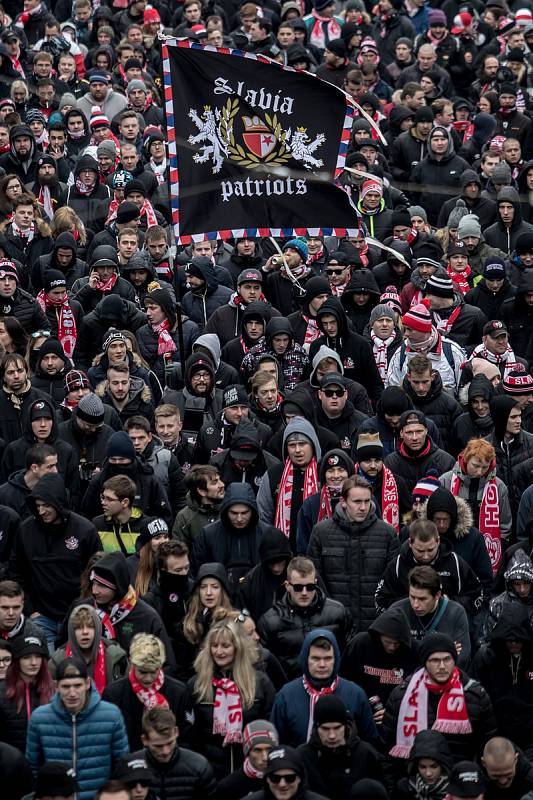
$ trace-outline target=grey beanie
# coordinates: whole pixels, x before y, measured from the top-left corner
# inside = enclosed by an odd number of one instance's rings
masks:
[[[511,170],[507,162],[503,161],[498,164],[495,167],[492,174],[492,180],[494,184],[503,185],[510,185],[512,177]]]
[[[97,156],[107,156],[113,159],[117,157],[117,152],[115,143],[111,139],[106,139],[99,144],[97,148]]]
[[[458,225],[457,238],[460,240],[470,236],[472,237],[481,238],[482,232],[478,216],[474,214],[468,214],[463,216]]]
[[[463,216],[470,215],[463,200],[459,199],[449,215],[447,223],[447,227],[455,229],[458,228],[459,223]]]
[[[427,224],[427,213],[423,207],[415,205],[408,207],[408,212],[411,218],[411,219],[416,216],[421,217]]]
[[[131,90],[139,89],[147,93],[147,88],[145,82],[139,79],[132,79],[127,85],[126,94],[129,94]]]
[[[77,416],[81,419],[88,423],[98,425],[103,424],[105,410],[102,402],[96,394],[90,393],[81,399],[77,407]]]
[[[77,108],[77,100],[74,94],[66,92],[68,93],[63,94],[59,103],[59,111],[61,111],[64,106],[72,106],[73,108]]]
[[[393,309],[389,305],[385,304],[377,304],[372,310],[370,316],[369,323],[370,329],[376,321],[382,317],[386,317],[390,318],[395,323],[395,314]]]

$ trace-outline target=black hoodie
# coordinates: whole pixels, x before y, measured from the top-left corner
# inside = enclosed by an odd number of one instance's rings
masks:
[[[29,126],[25,124],[19,124],[12,127],[9,132],[10,152],[0,156],[0,167],[4,169],[6,174],[16,174],[21,180],[23,184],[31,184],[36,181],[37,173],[37,167],[38,157],[34,134]],[[16,153],[14,145],[15,137],[26,136],[30,138],[31,142],[30,152],[27,158],[23,163]]]
[[[484,230],[484,237],[486,242],[489,246],[498,248],[508,255],[514,251],[518,237],[524,233],[533,234],[533,225],[523,221],[519,193],[512,187],[504,187],[498,192],[497,197],[498,214],[496,222]],[[508,228],[503,224],[498,206],[502,202],[507,202],[512,204],[514,208],[514,216],[510,227]]]
[[[363,688],[368,697],[378,696],[384,706],[393,689],[415,670],[419,662],[413,647],[409,626],[406,617],[399,608],[390,608],[382,613],[370,626],[368,630],[357,634],[351,641],[342,657],[340,671],[340,675],[354,682]],[[392,654],[386,653],[380,639],[381,634],[400,642],[400,647]]]
[[[455,419],[451,434],[451,440],[454,444],[453,453],[457,454],[463,450],[470,439],[486,437],[492,433],[494,426],[490,413],[483,417],[479,417],[475,412],[472,406],[472,402],[475,397],[480,397],[490,402],[495,392],[494,387],[486,377],[482,374],[473,377],[468,387],[467,411]]]
[[[264,533],[259,544],[259,563],[248,572],[240,582],[240,605],[248,610],[254,620],[258,621],[265,612],[273,605],[277,591],[283,587],[286,577],[286,566],[292,557],[289,541],[282,532],[274,527]],[[268,564],[278,561],[285,561],[285,568],[281,574],[276,575],[270,570]]]
[[[347,285],[342,295],[341,301],[343,306],[354,329],[359,334],[362,336],[369,322],[371,311],[379,302],[381,292],[377,282],[377,277],[371,269],[361,269],[354,272]],[[369,293],[369,300],[362,306],[355,303],[354,298],[354,294]]]
[[[420,731],[415,737],[408,764],[409,777],[404,777],[399,780],[393,800],[441,800],[447,793],[449,780],[448,775],[453,765],[453,759],[447,742],[442,733],[430,729]],[[421,781],[418,771],[418,764],[421,759],[431,759],[440,765],[442,769],[442,774],[435,784],[429,785]]]
[[[331,337],[324,334],[312,343],[309,352],[309,359],[311,363],[319,348],[324,345],[336,351],[341,359],[345,378],[349,378],[360,383],[365,387],[374,406],[380,398],[383,388],[383,384],[375,362],[371,345],[362,336],[351,330],[348,319],[339,298],[331,297],[324,302],[317,313],[317,325],[322,331],[321,319],[325,314],[334,316],[338,324],[337,337]]]
[[[78,460],[77,455],[71,445],[59,437],[59,429],[56,415],[53,404],[46,398],[32,402],[28,408],[23,424],[24,428],[23,436],[8,445],[4,450],[0,469],[2,478],[6,480],[13,473],[18,470],[25,470],[25,463],[27,450],[36,444],[37,440],[31,428],[31,413],[35,403],[42,403],[46,405],[52,417],[52,429],[46,443],[52,445],[58,454],[58,471],[62,475],[71,497],[71,506],[73,498],[78,499]]]
[[[67,284],[67,289],[70,290],[74,282],[78,279],[87,275],[87,267],[86,263],[77,257],[77,244],[73,234],[67,231],[59,234],[55,240],[52,253],[40,257],[35,263],[31,265],[31,279],[33,287],[36,292],[40,291],[44,286],[44,280],[46,272],[50,269],[58,270],[64,273]],[[72,250],[72,257],[68,267],[62,267],[57,260],[57,252],[59,248]]]
[[[205,562],[217,562],[223,564],[226,569],[232,595],[238,594],[239,580],[259,561],[259,544],[264,533],[274,529],[270,525],[260,522],[255,494],[250,486],[245,483],[230,483],[220,506],[219,520],[207,526],[194,543],[191,560],[192,571],[196,572]],[[245,505],[252,513],[250,521],[244,528],[237,528],[232,525],[228,517],[228,510],[235,504]]]
[[[80,577],[92,555],[102,547],[94,526],[85,518],[68,510],[68,499],[63,479],[60,475],[48,474],[39,480],[26,502],[33,515],[21,523],[9,575],[24,587],[27,614],[38,612],[59,622],[65,617],[71,603],[79,595]],[[40,500],[56,509],[59,515],[59,524],[47,524],[42,522],[36,511],[35,500]]]
[[[154,609],[143,600],[136,596],[135,604],[130,611],[114,624],[115,638],[117,642],[125,651],[129,652],[131,642],[136,633],[150,633],[161,639],[165,647],[166,655],[165,672],[174,672],[175,662],[171,643],[161,619]],[[79,600],[75,605],[86,602],[103,611],[109,613],[114,605],[123,600],[130,590],[130,578],[127,560],[120,551],[103,555],[96,563],[94,568],[96,573],[104,577],[117,587],[115,595],[108,607],[98,607],[93,597]],[[104,627],[103,634],[106,638],[110,638]]]

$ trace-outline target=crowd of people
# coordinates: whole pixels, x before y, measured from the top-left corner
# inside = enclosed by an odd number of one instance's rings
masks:
[[[530,0],[381,0],[228,2],[143,0],[3,0],[0,19],[0,787],[8,800],[328,800],[532,800],[533,783],[533,6]],[[173,238],[162,58],[164,35],[259,54],[330,81],[356,103],[346,165],[338,180],[352,200],[356,235],[223,239],[177,246]]]

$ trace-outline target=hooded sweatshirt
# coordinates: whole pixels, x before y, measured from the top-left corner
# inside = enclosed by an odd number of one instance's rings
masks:
[[[306,742],[311,731],[310,714],[314,704],[304,684],[305,679],[315,691],[330,687],[338,679],[333,692],[345,705],[355,722],[358,731],[362,739],[371,743],[377,742],[377,733],[370,706],[364,692],[357,684],[343,678],[338,678],[340,663],[340,653],[335,636],[327,629],[318,628],[306,635],[302,646],[300,658],[300,667],[304,677],[299,677],[288,683],[277,693],[270,720],[276,728],[281,742],[291,746],[297,746]],[[333,647],[334,663],[332,674],[326,679],[322,681],[312,678],[309,673],[308,664],[310,648],[316,640],[326,638]]]
[[[258,357],[266,353],[274,356],[280,365],[283,373],[285,390],[290,391],[302,380],[304,372],[308,365],[308,358],[302,347],[294,341],[294,337],[290,321],[285,317],[274,317],[267,323],[264,340],[253,346],[243,359],[241,371],[248,381],[256,370]],[[280,355],[275,352],[272,345],[273,336],[284,334],[289,336],[289,343],[284,353]]]
[[[102,547],[93,524],[83,517],[68,510],[67,495],[63,479],[59,474],[48,474],[38,481],[26,502],[33,515],[22,523],[16,546],[16,569],[12,577],[24,587],[28,616],[36,611],[57,621],[62,620],[79,592],[80,577],[90,557]],[[35,502],[37,498],[57,510],[59,517],[57,524],[45,524],[37,513]]]
[[[248,609],[253,619],[258,621],[264,613],[271,608],[276,598],[277,591],[283,588],[286,577],[286,567],[280,575],[276,575],[268,568],[270,563],[282,561],[287,565],[293,555],[289,542],[282,532],[273,527],[266,530],[260,540],[258,549],[259,557],[259,563],[248,572],[240,582],[240,596],[242,603],[242,607]]]
[[[222,305],[228,304],[233,292],[227,287],[220,285],[211,260],[205,257],[194,258],[194,265],[201,273],[204,285],[197,289],[187,291],[182,299],[182,309],[192,321],[196,322],[203,331],[210,316]]]
[[[484,236],[486,243],[490,246],[498,248],[509,256],[514,251],[518,237],[524,233],[533,234],[533,225],[523,221],[519,193],[512,187],[504,187],[498,193],[497,198],[498,214],[496,222],[484,230]],[[499,207],[502,202],[512,203],[514,210],[514,216],[510,226],[504,225],[500,214]]]

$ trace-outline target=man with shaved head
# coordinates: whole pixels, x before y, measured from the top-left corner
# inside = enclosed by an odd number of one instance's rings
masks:
[[[485,800],[520,800],[525,794],[533,789],[533,767],[518,748],[509,739],[501,737],[493,737],[486,743],[481,761],[487,780],[487,788],[485,794]]]

